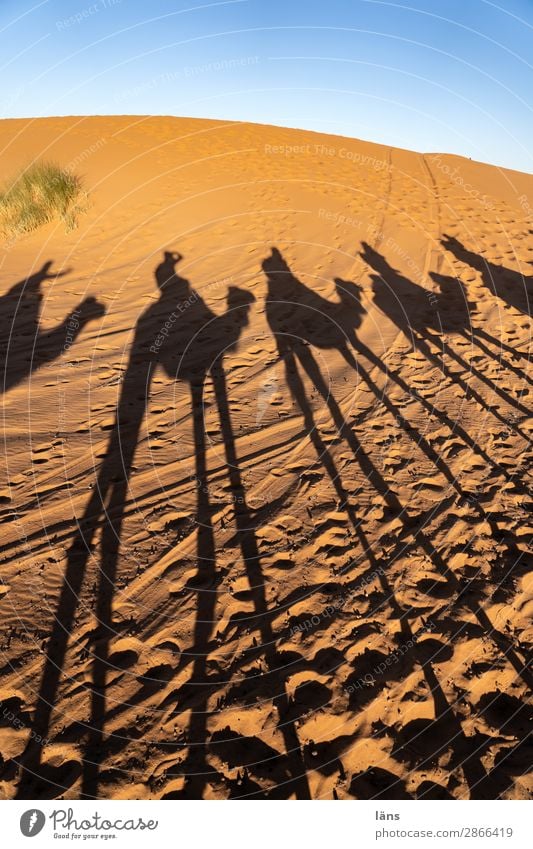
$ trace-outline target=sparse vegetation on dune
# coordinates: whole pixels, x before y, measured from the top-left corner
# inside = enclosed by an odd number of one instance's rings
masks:
[[[30,232],[55,219],[63,221],[68,232],[77,226],[78,217],[87,207],[87,195],[78,176],[52,162],[36,162],[24,170],[0,192],[0,229],[5,237],[12,238]]]

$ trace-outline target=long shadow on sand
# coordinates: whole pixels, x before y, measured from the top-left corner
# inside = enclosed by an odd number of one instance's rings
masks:
[[[175,267],[181,256],[168,252],[154,273],[161,297],[139,318],[124,378],[109,446],[90,499],[68,553],[62,590],[47,648],[43,674],[33,722],[33,733],[22,760],[22,774],[18,791],[18,798],[39,798],[61,794],[66,777],[64,772],[52,770],[41,763],[41,748],[37,740],[47,737],[63,671],[67,648],[76,613],[79,595],[101,528],[99,571],[95,615],[98,625],[92,636],[92,682],[90,718],[83,729],[86,742],[82,773],[82,797],[98,797],[99,772],[109,746],[104,730],[107,714],[106,687],[109,670],[109,643],[114,635],[112,609],[123,520],[133,460],[156,366],[162,367],[168,376],[190,385],[195,453],[197,500],[196,516],[198,572],[194,583],[197,594],[196,619],[191,649],[184,653],[192,667],[188,681],[178,692],[175,713],[192,710],[187,736],[188,755],[177,773],[186,777],[182,796],[201,799],[206,784],[214,775],[207,762],[208,719],[207,696],[210,681],[207,662],[213,643],[217,584],[216,551],[209,492],[204,415],[204,383],[208,377],[213,383],[235,508],[236,530],[254,601],[258,627],[269,664],[275,668],[276,660],[268,618],[264,618],[266,599],[253,523],[241,478],[223,364],[224,355],[234,349],[247,322],[252,295],[233,286],[229,289],[226,311],[221,317],[212,312],[186,279],[176,274]],[[286,721],[281,726],[286,745],[289,772],[285,794],[309,799],[309,792],[294,724]],[[273,700],[282,713],[286,694],[273,684]],[[70,773],[68,784],[77,777]]]
[[[444,339],[447,333],[453,334],[461,331],[463,335],[470,335],[471,322],[464,310],[455,315],[450,311],[446,313],[436,308],[431,302],[425,289],[396,271],[378,251],[363,242],[362,258],[376,273],[373,277],[374,303],[398,328],[415,349],[421,352],[429,363],[438,368],[444,378],[460,386],[466,398],[471,398],[479,404],[480,408],[492,414],[505,425],[509,424],[508,418],[498,410],[494,400],[495,395],[509,407],[514,407],[523,418],[529,415],[528,407],[504,391],[471,363],[465,361],[452,345],[445,344]],[[466,381],[470,375],[488,388],[493,397],[488,402]],[[445,359],[452,360],[459,369],[452,370]],[[517,433],[527,440],[527,436],[514,426]]]
[[[525,388],[526,382],[533,386],[533,378],[527,373],[527,364],[523,368],[517,364],[523,359],[528,360],[528,356],[487,331],[482,325],[478,304],[469,293],[467,286],[455,277],[430,271],[430,276],[440,288],[439,309],[445,320],[445,332],[462,338],[473,346],[477,347],[480,355],[485,357],[490,365],[497,368],[503,377],[506,371],[512,373]],[[530,391],[524,388],[524,394]]]
[[[443,247],[454,254],[457,259],[480,272],[484,284],[490,291],[494,295],[506,305],[526,315],[532,316],[533,296],[533,275],[528,276],[492,262],[480,255],[467,249],[456,237],[445,236],[442,242]]]
[[[111,713],[108,706],[109,646],[114,635],[112,606],[130,476],[155,369],[161,367],[169,377],[190,385],[196,480],[197,575],[193,583],[197,596],[195,625],[190,647],[182,655],[191,675],[175,693],[174,715],[189,711],[185,759],[168,770],[165,778],[184,777],[183,790],[171,792],[164,798],[202,798],[207,785],[220,779],[209,763],[209,751],[242,768],[250,758],[265,763],[265,776],[276,781],[278,797],[310,798],[306,769],[311,767],[297,737],[297,709],[288,698],[284,655],[274,648],[281,635],[273,630],[256,535],[257,517],[247,504],[230,410],[223,355],[236,347],[247,322],[252,296],[232,286],[223,316],[214,314],[186,279],[175,273],[179,255],[167,252],[155,272],[160,299],[146,310],[137,324],[108,449],[67,558],[65,577],[46,656],[30,741],[23,758],[18,798],[40,798],[60,795],[78,776],[43,765],[38,739],[48,736],[83,583],[93,558],[99,568],[95,614],[98,625],[92,636],[92,680],[90,717],[84,728],[85,752],[82,768],[82,796],[98,797],[100,772],[113,742],[105,727]],[[302,415],[305,429],[349,520],[369,571],[379,581],[383,603],[389,604],[398,626],[397,642],[412,645],[413,662],[422,670],[434,703],[434,719],[404,727],[393,741],[393,755],[399,760],[416,754],[417,766],[433,762],[446,742],[456,763],[461,763],[472,798],[494,798],[506,788],[506,778],[502,771],[484,769],[479,740],[465,736],[458,714],[447,699],[426,649],[418,646],[410,624],[411,612],[399,605],[386,574],[396,556],[419,547],[446,580],[450,589],[473,613],[480,627],[524,678],[524,664],[505,635],[494,629],[471,585],[466,586],[433,547],[424,526],[465,493],[442,458],[423,437],[415,432],[398,408],[376,384],[360,357],[377,367],[407,393],[413,394],[399,372],[391,372],[356,335],[365,311],[357,285],[337,279],[338,304],[330,303],[308,288],[296,278],[276,248],[263,264],[268,284],[266,315],[286,371],[287,384]],[[281,755],[258,741],[221,731],[209,736],[209,720],[214,696],[223,683],[207,661],[218,645],[215,633],[218,575],[204,416],[204,388],[207,380],[213,387],[232,496],[236,537],[249,583],[254,612],[245,624],[259,636],[247,658],[261,656],[267,663],[260,682],[261,696],[274,703],[285,748]],[[322,374],[312,348],[336,350],[374,393],[377,400],[447,479],[452,494],[425,515],[411,515],[384,478],[346,420]],[[354,454],[372,493],[378,493],[384,505],[385,519],[400,518],[397,546],[385,558],[374,550],[363,527],[362,507],[344,485],[333,455],[317,428],[304,376],[322,399],[339,433]],[[505,475],[463,428],[420,396],[416,399],[489,464],[495,473]],[[417,338],[430,362],[436,364],[430,346],[435,328]],[[263,795],[260,786],[245,782],[236,795]],[[377,268],[389,273],[378,254],[364,250]],[[323,690],[312,695],[319,706],[328,695]],[[411,323],[395,323],[411,335]],[[387,301],[378,298],[382,309],[391,311]],[[93,556],[99,538],[100,557]],[[451,371],[447,377],[462,386]]]
[[[68,269],[58,273],[50,273],[52,261],[47,261],[37,272],[16,284],[4,295],[0,298],[0,358],[2,365],[0,391],[7,392],[25,379],[38,369],[58,358],[66,349],[72,345],[87,323],[104,315],[106,309],[92,297],[87,297],[58,325],[50,331],[40,331],[41,308],[44,296],[41,286],[44,282],[62,277],[69,273]]]
[[[409,751],[409,744],[423,740],[423,750],[418,754],[419,765],[434,759],[444,748],[452,748],[454,761],[461,763],[471,798],[494,798],[507,787],[505,775],[495,772],[487,773],[481,761],[482,751],[475,740],[465,735],[458,715],[446,698],[430,659],[417,644],[409,623],[410,611],[402,608],[395,596],[387,576],[394,554],[388,556],[386,562],[375,554],[362,527],[361,514],[344,485],[334,458],[319,431],[301,371],[324,402],[339,434],[350,447],[370,487],[379,494],[386,507],[385,518],[399,517],[409,549],[420,548],[450,585],[450,589],[464,600],[486,633],[514,666],[518,674],[528,679],[525,664],[517,655],[508,639],[495,629],[475,597],[467,593],[456,575],[432,545],[423,527],[439,511],[450,505],[449,500],[423,517],[410,515],[385,480],[345,419],[340,406],[321,373],[312,348],[335,349],[378,396],[378,391],[370,376],[355,359],[350,348],[368,350],[358,342],[356,333],[362,314],[358,288],[346,281],[336,280],[340,303],[333,304],[309,289],[296,278],[278,250],[273,248],[272,254],[262,263],[268,282],[266,310],[268,322],[276,340],[280,357],[285,366],[287,384],[302,414],[307,433],[339,499],[339,507],[346,512],[371,570],[377,580],[399,626],[398,641],[412,645],[416,660],[423,672],[434,703],[434,719],[403,729],[407,739],[395,741],[395,752]],[[432,456],[430,446],[422,444],[423,448],[461,496],[461,491],[443,461]],[[380,400],[389,411],[394,412],[394,405],[382,394]],[[400,423],[410,436],[408,423],[400,417]],[[428,745],[434,745],[431,754],[425,751]]]

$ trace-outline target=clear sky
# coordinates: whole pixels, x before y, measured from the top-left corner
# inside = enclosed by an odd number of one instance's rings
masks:
[[[533,0],[387,0],[236,0],[213,2],[202,0],[32,0],[0,0],[1,117],[103,114],[162,114],[242,120],[319,130],[427,152],[450,152],[533,173]]]

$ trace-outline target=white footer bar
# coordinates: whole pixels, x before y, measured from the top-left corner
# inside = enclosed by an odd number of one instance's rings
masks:
[[[530,849],[533,845],[531,822],[531,801],[318,801],[314,802],[260,801],[213,802],[195,801],[120,801],[4,801],[0,808],[2,827],[1,844],[6,847],[40,847],[81,846],[143,847],[201,849],[340,849],[366,849],[371,846],[420,848],[439,847],[474,849],[478,847],[505,847],[509,849]]]

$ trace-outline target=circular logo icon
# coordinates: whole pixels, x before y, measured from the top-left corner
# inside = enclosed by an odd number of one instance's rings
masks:
[[[41,810],[35,809],[30,809],[22,814],[20,821],[20,829],[23,835],[27,837],[33,837],[40,833],[44,826],[46,821],[45,815]]]

